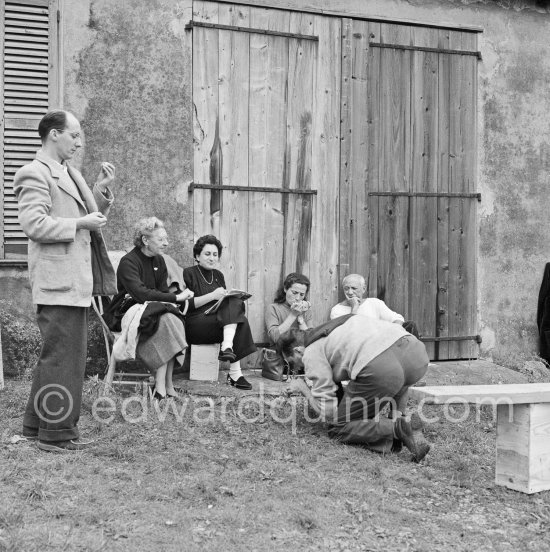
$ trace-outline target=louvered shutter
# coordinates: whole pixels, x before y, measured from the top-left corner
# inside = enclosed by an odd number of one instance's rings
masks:
[[[55,73],[52,68],[55,49],[52,46],[57,13],[51,14],[56,5],[48,0],[27,0],[23,2],[15,0],[4,2],[3,19],[3,65],[2,69],[3,133],[2,148],[3,178],[2,199],[1,258],[8,259],[19,258],[26,255],[27,239],[17,221],[17,204],[13,189],[13,177],[18,168],[32,160],[41,143],[36,130],[40,119],[52,105],[52,77]]]

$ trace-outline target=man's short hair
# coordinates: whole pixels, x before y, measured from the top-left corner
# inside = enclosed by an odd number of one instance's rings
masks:
[[[52,110],[47,113],[44,116],[41,120],[38,126],[38,132],[43,144],[53,128],[63,132],[67,125],[67,112],[63,110]]]
[[[358,274],[348,274],[350,275],[345,276],[342,281],[342,286],[344,286],[348,281],[353,279],[355,280],[359,280],[362,286],[366,288],[366,283],[365,279],[362,275]]]
[[[277,351],[286,359],[288,357],[293,355],[293,351],[294,347],[300,346],[304,346],[305,334],[304,330],[296,328],[292,328],[286,332],[281,335],[277,341],[276,346]]]

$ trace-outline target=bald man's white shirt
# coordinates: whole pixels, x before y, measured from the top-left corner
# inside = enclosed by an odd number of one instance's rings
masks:
[[[403,324],[404,320],[403,316],[391,310],[382,300],[375,298],[366,298],[357,310],[357,314],[385,321]],[[340,303],[331,308],[330,319],[333,319],[351,313],[351,306]]]

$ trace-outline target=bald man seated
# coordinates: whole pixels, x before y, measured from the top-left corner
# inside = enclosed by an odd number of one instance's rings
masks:
[[[382,300],[375,298],[364,297],[366,290],[366,283],[364,277],[359,274],[351,274],[344,277],[342,281],[342,286],[346,299],[332,308],[330,314],[330,320],[349,314],[357,314],[401,325],[410,333],[418,338],[418,331],[415,323],[411,321],[405,321],[402,315],[390,309]]]

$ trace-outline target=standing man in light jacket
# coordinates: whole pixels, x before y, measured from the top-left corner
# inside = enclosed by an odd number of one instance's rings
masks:
[[[19,208],[19,221],[28,239],[28,266],[33,302],[37,310],[37,321],[43,341],[40,357],[34,370],[32,386],[23,421],[23,435],[31,439],[38,439],[38,448],[52,452],[63,452],[86,448],[91,442],[80,438],[77,426],[79,418],[87,352],[88,313],[93,295],[111,295],[117,292],[114,270],[109,260],[101,230],[107,222],[106,216],[113,202],[113,195],[108,186],[113,182],[115,174],[114,166],[104,161],[92,192],[82,175],[67,163],[82,145],[80,123],[73,114],[61,110],[47,112],[39,123],[38,131],[43,145],[33,161],[19,169],[15,175],[14,186]]]

